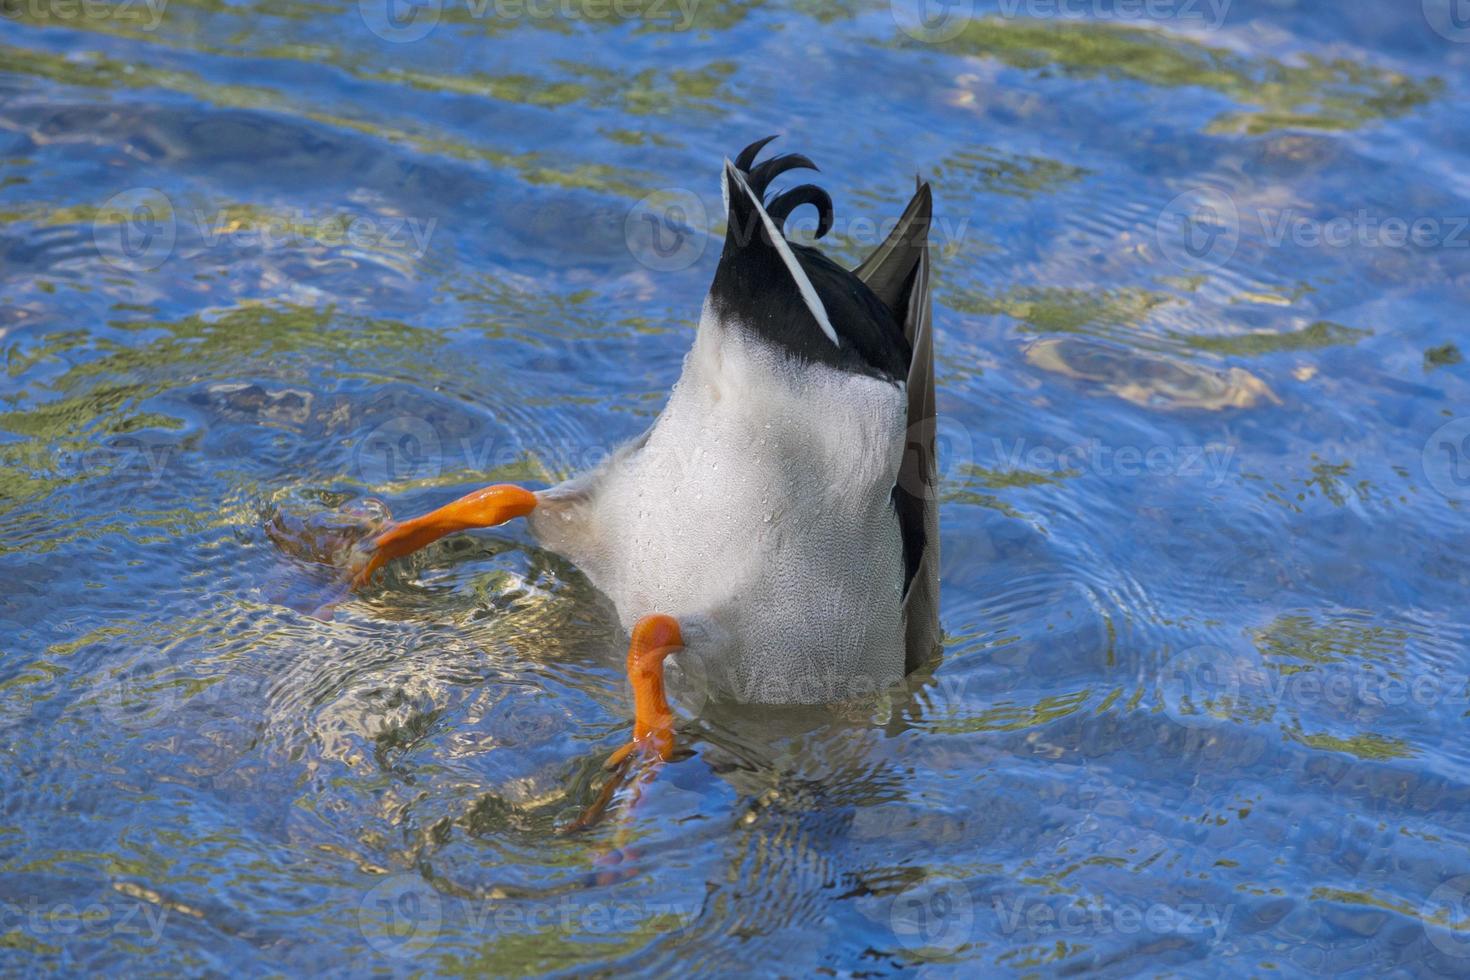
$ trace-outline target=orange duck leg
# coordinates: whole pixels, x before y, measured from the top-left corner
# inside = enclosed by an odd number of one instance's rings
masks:
[[[667,700],[664,687],[663,660],[683,646],[682,632],[672,616],[653,614],[640,619],[634,626],[627,661],[627,670],[634,697],[635,714],[632,739],[610,755],[604,767],[614,772],[594,802],[566,830],[570,832],[587,829],[600,822],[619,790],[627,787],[626,808],[630,810],[637,804],[644,786],[653,780],[662,764],[672,757],[675,745],[673,727],[675,716]],[[617,849],[603,862],[620,860]],[[620,849],[624,838],[620,833],[617,845]]]
[[[353,586],[363,587],[369,584],[374,574],[387,562],[412,553],[449,534],[471,529],[496,526],[530,513],[537,505],[536,494],[515,485],[500,484],[482,488],[417,518],[394,524],[371,541],[369,556],[365,564],[354,576]]]

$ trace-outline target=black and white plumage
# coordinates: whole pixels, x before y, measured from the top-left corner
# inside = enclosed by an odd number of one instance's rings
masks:
[[[882,690],[937,649],[938,554],[933,371],[927,241],[932,205],[929,187],[922,182],[893,232],[855,271],[845,270],[814,248],[789,242],[781,228],[796,206],[817,208],[819,238],[833,223],[828,193],[807,183],[764,200],[772,179],[793,168],[815,168],[807,158],[790,154],[755,163],[768,138],[751,145],[723,169],[728,228],[720,261],[680,378],[653,427],[595,470],[540,493],[530,523],[541,542],[578,565],[613,602],[625,627],[654,612],[674,616],[685,628],[684,670],[707,677],[715,695],[764,703],[809,703],[842,700]]]

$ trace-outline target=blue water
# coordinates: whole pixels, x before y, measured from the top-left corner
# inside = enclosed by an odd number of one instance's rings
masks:
[[[1089,3],[914,6],[561,1],[544,4],[154,1],[0,0],[0,971],[274,974],[607,972],[840,974],[1458,975],[1470,972],[1470,612],[1470,369],[1460,355],[1470,299],[1470,13],[1459,0]],[[647,425],[678,372],[717,255],[720,158],[768,132],[817,161],[838,210],[830,250],[847,262],[866,253],[923,173],[936,186],[936,325],[943,478],[943,659],[876,702],[783,714],[681,704],[682,757],[664,767],[638,804],[580,835],[562,831],[596,796],[630,719],[616,618],[577,570],[537,548],[521,525],[455,537],[393,567],[379,587],[337,602],[300,529],[365,495],[408,515],[494,480],[542,486],[593,462]]]

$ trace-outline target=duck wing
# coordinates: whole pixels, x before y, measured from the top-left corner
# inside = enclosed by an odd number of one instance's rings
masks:
[[[907,579],[904,599],[906,671],[911,671],[934,656],[939,646],[939,558],[938,487],[936,449],[937,417],[935,397],[928,234],[932,218],[932,191],[927,183],[918,181],[916,192],[889,237],[853,271],[901,322],[912,353],[907,374],[908,409],[906,445],[893,498],[903,536]]]

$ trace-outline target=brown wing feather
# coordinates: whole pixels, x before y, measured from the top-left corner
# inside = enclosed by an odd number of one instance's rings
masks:
[[[908,401],[907,437],[894,500],[905,540],[922,541],[922,551],[904,598],[906,641],[906,670],[911,671],[934,656],[940,644],[938,563],[939,559],[938,494],[936,447],[937,416],[935,401],[928,233],[932,217],[932,196],[929,186],[919,181],[916,192],[890,236],[854,271],[901,320],[913,352],[907,377]]]

